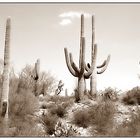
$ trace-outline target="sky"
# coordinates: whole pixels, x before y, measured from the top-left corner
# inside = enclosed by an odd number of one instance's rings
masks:
[[[140,74],[140,67],[139,63],[140,59],[140,4],[90,4],[67,4],[69,3],[61,4],[38,4],[0,4],[0,58],[3,58],[4,45],[5,25],[6,20],[9,15],[11,18],[11,62],[17,72],[21,71],[21,69],[25,67],[26,64],[34,64],[39,57],[41,63],[40,66],[41,71],[49,72],[58,80],[56,81],[62,80],[65,84],[64,88],[67,88],[69,93],[75,88],[77,78],[73,77],[69,71],[66,65],[64,53],[64,49],[66,46],[73,55],[75,63],[78,65],[79,60],[80,34],[80,15],[83,13],[85,16],[85,28],[86,50],[86,62],[91,62],[91,58],[90,54],[91,48],[91,17],[94,13],[95,17],[95,41],[98,45],[97,60],[97,65],[99,65],[106,59],[109,54],[111,55],[111,59],[107,69],[103,74],[97,76],[97,89],[102,90],[108,87],[116,88],[122,90],[127,90],[140,85],[140,80],[137,75]],[[87,80],[87,88],[89,88],[89,80]]]

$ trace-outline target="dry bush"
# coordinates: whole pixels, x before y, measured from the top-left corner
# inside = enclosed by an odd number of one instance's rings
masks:
[[[54,92],[55,86],[56,88],[55,78],[49,73],[44,72],[40,72],[39,78],[37,84],[37,91],[38,95],[42,94],[45,95],[51,93],[53,90]],[[34,91],[35,87],[34,74],[35,76],[34,66],[28,65],[26,65],[25,68],[22,69],[20,74],[19,75],[19,86],[18,84],[19,89],[22,88],[27,89],[31,89],[29,90]]]
[[[127,105],[134,105],[139,104],[140,106],[140,88],[138,87],[137,87],[133,88],[133,89],[128,91],[124,96],[122,99],[122,102]]]
[[[70,137],[79,136],[79,133],[75,127],[71,125],[61,122],[63,121],[58,121],[55,127],[55,129],[54,136],[57,137]]]
[[[91,119],[90,122],[90,123],[93,127],[93,135],[95,135],[94,133],[95,129],[97,133],[95,134],[98,136],[103,136],[107,135],[105,136],[109,135],[110,131],[113,127],[114,115],[116,111],[115,105],[114,102],[110,101],[99,101],[98,104],[91,107],[90,107],[89,111],[89,115]]]
[[[39,105],[37,97],[35,97],[33,93],[29,90],[23,89],[21,89],[19,93],[15,93],[10,90],[9,99],[9,115],[10,127],[12,128],[16,128],[16,131],[11,135],[16,136],[36,136],[41,135],[41,131],[40,133],[36,128],[37,122],[35,119],[34,114],[36,111],[39,111]]]
[[[16,128],[16,132],[15,130],[14,133],[10,136],[18,136],[16,137],[22,136],[26,137],[39,136],[43,136],[43,134],[42,130],[37,127],[38,121],[32,116],[25,116],[21,118],[17,116],[14,116],[10,118],[10,127],[12,128]]]
[[[119,91],[117,91],[117,90],[110,87],[108,89],[107,87],[104,91],[100,91],[102,92],[100,93],[102,97],[102,100],[105,101],[111,100],[112,101],[117,101],[118,99],[118,95],[117,95]]]
[[[74,103],[74,97],[70,96],[65,97],[67,96],[63,96],[53,95],[55,96],[46,95],[45,97],[44,95],[44,99],[42,103],[42,104],[44,107],[49,109],[50,108],[54,106],[54,104],[57,105],[61,104],[66,108],[67,106],[67,108],[73,105]]]
[[[35,126],[37,125],[37,122],[34,116],[34,112],[38,111],[38,102],[37,98],[29,91],[27,90],[23,90],[19,93],[10,94],[9,103],[9,123],[8,136],[36,136],[41,135],[41,132],[38,131]],[[9,92],[12,93],[14,92]],[[2,135],[1,133],[0,135]]]
[[[49,96],[47,95],[45,100],[48,102],[51,101],[51,102],[60,103],[69,101],[74,100],[74,98],[70,96],[65,97],[67,96],[61,96],[57,95]]]
[[[8,95],[10,96],[9,99],[9,115],[16,115],[21,116],[21,117],[25,115],[32,114],[36,111],[40,110],[39,109],[38,107],[39,107],[38,99],[33,95],[31,91],[23,89],[19,92],[21,93],[16,93]]]
[[[45,131],[47,135],[53,135],[55,131],[55,126],[57,122],[58,118],[57,115],[53,115],[49,113],[47,115],[43,116],[42,117],[42,123],[44,127]]]
[[[67,106],[66,106],[62,104],[57,104],[59,105],[54,106],[51,108],[49,110],[52,115],[56,115],[61,118],[65,117],[65,116],[67,112]]]
[[[136,112],[131,113],[130,120],[131,121],[124,121],[123,124],[119,125],[113,132],[112,130],[112,136],[122,136],[120,137],[124,136],[126,137],[130,136],[128,137],[140,136],[140,110],[138,107],[136,111]]]
[[[79,127],[87,128],[90,124],[90,119],[91,119],[89,114],[87,110],[80,110],[75,112],[74,113],[72,123],[78,126]]]

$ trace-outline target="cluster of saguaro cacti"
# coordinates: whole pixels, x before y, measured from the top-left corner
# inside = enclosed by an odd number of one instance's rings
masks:
[[[95,43],[95,31],[94,20],[94,16],[92,16],[92,41],[91,50],[92,48],[91,53],[91,60],[92,60],[91,64],[94,66],[92,74],[90,78],[90,93],[92,96],[96,96],[97,91],[96,88],[97,83],[96,78],[96,74],[101,74],[106,70],[110,60],[110,56],[109,54],[106,60],[105,59],[102,65],[96,66],[97,50],[97,45]],[[85,67],[87,71],[89,70],[91,66],[90,66],[89,62]],[[100,69],[102,70],[97,70]]]
[[[93,63],[91,63],[91,66],[87,71],[86,73],[85,68],[85,44],[84,29],[84,15],[81,15],[81,27],[80,42],[80,49],[79,64],[79,69],[76,65],[73,60],[72,54],[67,52],[69,51],[66,49],[68,48],[64,48],[66,63],[68,68],[70,72],[74,77],[78,77],[78,92],[75,93],[76,102],[77,102],[81,99],[81,95],[85,92],[86,88],[85,79],[88,79],[91,75],[93,71],[94,67]]]
[[[4,57],[4,63],[3,78],[2,94],[1,101],[1,116],[3,119],[3,130],[4,132],[2,133],[6,134],[8,130],[8,110],[9,102],[8,104],[9,92],[9,79],[10,63],[10,35],[11,25],[11,21],[9,17],[6,22],[6,26],[5,41]]]
[[[40,59],[36,59],[38,60],[36,61],[34,70],[35,74],[33,77],[33,78],[35,82],[34,93],[36,97],[38,95],[37,90],[38,83],[40,70]]]

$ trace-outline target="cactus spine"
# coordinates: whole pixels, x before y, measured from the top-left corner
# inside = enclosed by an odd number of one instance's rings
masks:
[[[9,92],[9,79],[10,63],[10,36],[11,24],[11,20],[9,17],[6,22],[6,26],[5,41],[4,57],[4,63],[3,78],[2,96],[1,101],[1,115],[3,119],[4,134],[6,134],[8,130],[8,110],[9,102],[8,104]]]
[[[96,74],[101,74],[106,70],[110,60],[110,55],[108,55],[107,60],[104,61],[102,65],[96,67],[97,50],[97,45],[95,43],[95,31],[94,22],[95,20],[93,15],[92,17],[92,43],[91,47],[92,51],[91,52],[91,56],[92,62],[91,62],[94,67],[93,70],[92,74],[90,78],[90,93],[93,97],[95,96],[96,98],[96,94],[97,90],[96,87],[97,83],[96,78]],[[89,63],[88,63],[85,68],[86,68],[87,72],[89,70],[91,66],[90,65]],[[96,70],[96,68],[98,69],[102,69],[100,70]]]
[[[64,48],[65,56],[66,63],[68,68],[70,72],[74,77],[78,77],[78,92],[75,93],[75,96],[76,102],[80,101],[81,97],[81,93],[82,95],[85,91],[86,90],[85,79],[88,79],[92,73],[93,71],[93,66],[91,63],[91,67],[87,70],[89,71],[85,72],[85,44],[84,29],[84,15],[81,15],[81,27],[80,42],[80,48],[79,63],[79,69],[76,65],[73,60],[72,54],[70,52],[69,54],[67,48]]]

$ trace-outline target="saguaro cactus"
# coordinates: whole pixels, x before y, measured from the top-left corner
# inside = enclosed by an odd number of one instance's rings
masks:
[[[92,73],[93,71],[93,64],[91,64],[91,66],[87,71],[86,73],[85,68],[85,44],[84,29],[84,15],[81,15],[81,28],[80,43],[80,49],[79,64],[79,69],[76,65],[73,60],[72,54],[70,52],[69,54],[67,48],[64,48],[65,56],[66,63],[68,68],[70,72],[74,77],[78,77],[78,92],[75,93],[76,102],[78,102],[80,100],[81,96],[81,94],[83,94],[84,93],[86,88],[85,85],[86,87],[85,83],[85,79],[88,79]]]
[[[9,130],[7,130],[8,128],[8,108],[9,102],[8,104],[9,92],[9,79],[10,63],[10,36],[11,24],[11,20],[9,17],[6,22],[6,26],[5,41],[4,57],[4,63],[3,78],[2,96],[1,101],[1,115],[3,119],[4,134],[5,133]]]
[[[98,66],[96,66],[97,50],[97,45],[93,45],[95,44],[95,33],[94,20],[94,16],[92,16],[92,42],[91,49],[92,47],[91,56],[92,62],[90,63],[94,66],[92,74],[90,78],[90,93],[92,96],[96,96],[96,91],[97,93],[96,86],[97,82],[96,81],[96,74],[101,74],[106,70],[110,60],[110,55],[108,55],[107,60],[104,61],[102,65]],[[85,66],[85,67],[88,72],[90,68],[91,67],[89,63]],[[100,70],[96,70],[96,68],[98,69],[102,69]]]
[[[38,81],[39,77],[40,69],[40,59],[37,59],[36,63],[35,64],[35,70],[34,68],[35,72],[35,76],[33,77],[35,81],[35,84],[34,93],[36,97],[38,95],[37,90]]]

